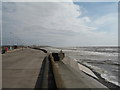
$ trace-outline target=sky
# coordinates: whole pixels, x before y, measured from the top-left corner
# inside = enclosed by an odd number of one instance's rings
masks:
[[[2,2],[2,13],[2,43],[3,45],[10,44],[18,44],[37,45],[60,46],[117,46],[118,44],[118,3],[116,2]]]

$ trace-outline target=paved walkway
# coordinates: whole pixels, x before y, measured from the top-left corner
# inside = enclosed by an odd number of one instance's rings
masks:
[[[46,55],[45,53],[39,50],[29,49],[23,49],[25,50],[14,51],[16,52],[7,53],[2,55],[3,65],[3,84],[2,82],[3,88],[34,88],[39,74],[42,63],[43,60]]]

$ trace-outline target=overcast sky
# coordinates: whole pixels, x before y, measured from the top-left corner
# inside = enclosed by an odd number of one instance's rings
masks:
[[[9,2],[3,2],[2,5],[2,30],[3,34],[2,36],[3,40],[3,44],[20,44],[22,43],[30,45],[40,45],[59,46],[108,46],[112,46],[112,45],[116,46],[118,43],[118,3],[116,2],[65,2],[63,3],[57,2]]]

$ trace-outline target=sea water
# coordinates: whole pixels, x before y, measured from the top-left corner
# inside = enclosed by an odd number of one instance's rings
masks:
[[[50,48],[48,49],[52,51],[50,52],[59,51],[62,49],[65,53],[66,55],[77,60],[77,62],[78,62],[82,63],[91,68],[96,72],[100,74],[102,78],[103,78],[110,82],[119,86],[120,86],[120,83],[117,82],[119,82],[118,79],[119,81],[118,76],[118,69],[120,65],[118,58],[119,54],[120,53],[118,49],[120,48],[117,47],[71,47],[67,48]]]

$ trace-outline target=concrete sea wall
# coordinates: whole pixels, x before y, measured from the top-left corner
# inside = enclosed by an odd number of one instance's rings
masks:
[[[79,69],[79,67],[78,63],[74,60],[73,60],[67,56],[64,57],[63,60],[57,61],[55,61],[53,56],[52,55],[51,53],[49,57],[50,59],[53,67],[53,71],[57,87],[58,88],[103,88],[108,89],[108,88],[96,80],[89,76],[84,73],[83,72],[83,71]]]

